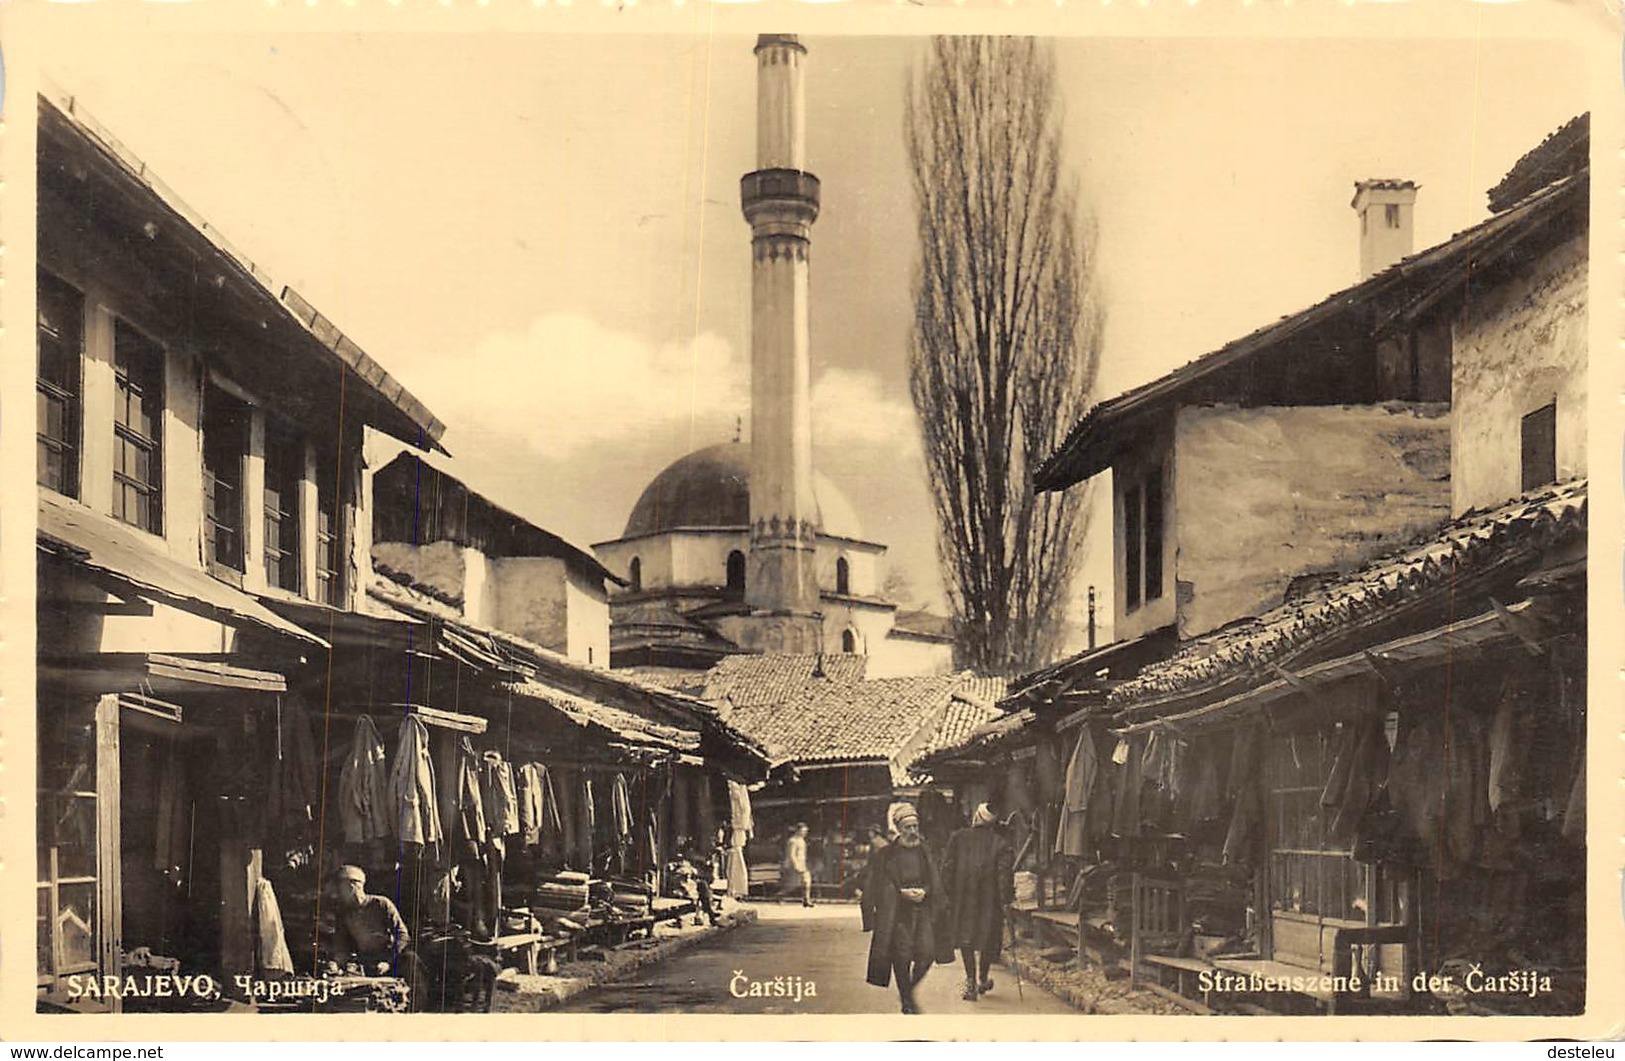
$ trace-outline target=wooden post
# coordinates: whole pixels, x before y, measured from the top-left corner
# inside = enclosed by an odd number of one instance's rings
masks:
[[[95,788],[97,795],[97,904],[99,913],[96,919],[99,973],[122,977],[121,802],[121,763],[119,703],[116,693],[99,696],[95,710]],[[122,1010],[122,1001],[116,995],[108,1000],[114,1013]]]
[[[252,974],[254,965],[254,940],[253,905],[256,888],[262,873],[262,850],[252,845],[246,833],[243,801],[234,793],[226,793],[227,799],[221,801],[219,853],[221,902],[220,943],[221,970],[227,982],[236,974]],[[241,731],[234,733],[223,727],[217,738],[217,752],[226,761],[240,753],[242,740]]]

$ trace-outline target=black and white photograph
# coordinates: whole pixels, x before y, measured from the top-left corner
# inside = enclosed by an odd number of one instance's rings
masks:
[[[1587,687],[1620,680],[1618,527],[1596,585],[1588,574],[1591,464],[1618,514],[1618,12],[1552,3],[1476,6],[1434,32],[1388,32],[1378,4],[1268,18],[1104,4],[951,18],[951,5],[661,4],[478,3],[199,16],[173,4],[124,20],[86,4],[11,14],[4,105],[6,407],[15,412],[33,339],[36,484],[7,472],[6,996],[40,1035],[114,1036],[134,1016],[223,1020],[227,1036],[342,1038],[384,1013],[391,1039],[434,1039],[619,1020],[626,1036],[729,1037],[729,1018],[787,1018],[752,1035],[829,1038],[860,1016],[868,1038],[1097,1038],[1113,1027],[1186,1040],[1277,1017],[1429,1018],[1436,1037],[1599,1035],[1619,1014],[1620,698]],[[1376,1024],[1308,1021],[1276,1036],[1346,1038]],[[27,994],[24,910],[31,835],[35,979]],[[20,466],[26,418],[9,416],[6,447]],[[716,1016],[676,1033],[652,1020]]]

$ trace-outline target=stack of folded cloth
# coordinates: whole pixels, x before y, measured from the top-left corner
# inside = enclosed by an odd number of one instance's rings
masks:
[[[537,885],[531,907],[533,914],[547,921],[567,921],[577,929],[584,924],[589,916],[589,876],[584,873],[564,871],[543,877]]]
[[[621,917],[644,917],[650,914],[652,902],[652,895],[649,888],[641,882],[622,880],[613,880],[608,882],[612,890],[611,905],[615,913]]]

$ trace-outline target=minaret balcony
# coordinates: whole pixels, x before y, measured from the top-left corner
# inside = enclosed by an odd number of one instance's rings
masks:
[[[766,169],[745,174],[741,179],[741,200],[746,220],[754,226],[759,223],[790,222],[809,225],[818,217],[820,199],[820,181],[812,173],[793,169]]]

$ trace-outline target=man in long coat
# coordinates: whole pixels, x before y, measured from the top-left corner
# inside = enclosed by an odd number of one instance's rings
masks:
[[[971,827],[958,829],[950,838],[942,872],[949,900],[949,926],[952,945],[959,950],[966,976],[963,998],[970,1002],[992,989],[991,964],[1000,956],[1004,909],[1014,901],[1014,861],[1009,845],[1000,834],[988,805],[983,802],[974,810]]]
[[[953,943],[941,923],[948,913],[947,897],[935,861],[921,839],[918,814],[909,804],[897,804],[890,815],[897,839],[872,855],[861,903],[864,920],[873,930],[868,957],[866,981],[885,988],[895,976],[903,1014],[919,1013],[914,991],[934,962],[952,963]]]

